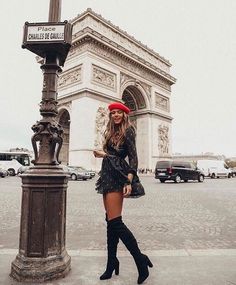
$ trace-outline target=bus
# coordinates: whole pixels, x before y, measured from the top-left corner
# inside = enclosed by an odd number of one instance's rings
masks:
[[[4,169],[8,170],[9,175],[13,176],[17,174],[19,168],[23,166],[30,166],[30,164],[31,156],[29,152],[19,151],[0,151],[0,167],[4,168]]]

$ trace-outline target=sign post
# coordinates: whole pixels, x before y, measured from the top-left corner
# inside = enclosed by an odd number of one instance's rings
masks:
[[[22,175],[22,190],[21,223],[20,230],[19,251],[15,259],[12,263],[10,276],[16,280],[22,282],[43,282],[66,276],[70,269],[71,259],[66,250],[65,246],[66,224],[66,200],[68,176],[60,166],[59,157],[60,150],[63,142],[62,137],[63,129],[57,122],[56,117],[58,113],[57,108],[57,86],[58,74],[63,66],[71,45],[71,36],[72,32],[71,25],[67,22],[60,22],[61,0],[50,0],[49,17],[49,22],[43,23],[25,23],[24,32],[23,43],[22,47],[27,49],[43,58],[43,63],[41,66],[43,73],[43,80],[42,99],[40,105],[40,112],[42,119],[36,122],[32,127],[34,134],[31,139],[35,157],[33,161],[34,166],[29,169],[26,173]]]

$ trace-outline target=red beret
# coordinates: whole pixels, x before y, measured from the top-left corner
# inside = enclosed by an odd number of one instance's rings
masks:
[[[130,110],[128,107],[121,103],[116,102],[112,103],[111,103],[108,107],[111,112],[113,109],[118,109],[122,110],[126,113],[129,114]]]

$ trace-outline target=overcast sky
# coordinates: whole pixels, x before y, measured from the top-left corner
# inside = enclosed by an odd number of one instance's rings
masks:
[[[236,0],[144,0],[62,0],[62,20],[68,20],[90,8],[140,41],[153,49],[172,63],[171,74],[178,79],[176,83],[172,88],[171,109],[173,118],[172,137],[173,152],[179,152],[185,154],[197,154],[205,152],[211,152],[228,156],[236,156],[236,95],[235,90],[236,72]],[[32,149],[30,139],[33,133],[31,127],[40,117],[38,105],[41,101],[42,77],[40,66],[36,63],[34,53],[21,49],[24,21],[39,22],[47,21],[48,17],[49,0],[34,0],[6,1],[1,1],[0,17],[2,25],[1,32],[1,62],[0,73],[1,89],[0,96],[1,118],[0,149],[8,149],[12,147],[26,147]]]

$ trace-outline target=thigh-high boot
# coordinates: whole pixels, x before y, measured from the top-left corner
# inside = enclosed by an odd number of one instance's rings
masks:
[[[119,241],[119,237],[112,232],[110,227],[108,225],[108,221],[107,216],[106,214],[107,228],[107,251],[108,255],[107,260],[107,264],[105,272],[100,276],[100,280],[103,280],[110,279],[114,270],[116,275],[119,275],[119,262],[116,256],[117,254],[117,246]]]
[[[137,267],[139,276],[138,277],[137,283],[140,284],[144,282],[148,277],[149,276],[149,272],[148,267],[153,267],[153,266],[147,255],[142,254],[139,248],[136,240],[133,234],[132,233],[126,226],[123,222],[121,216],[108,221],[108,227],[112,232],[113,233],[120,238],[133,257]]]

